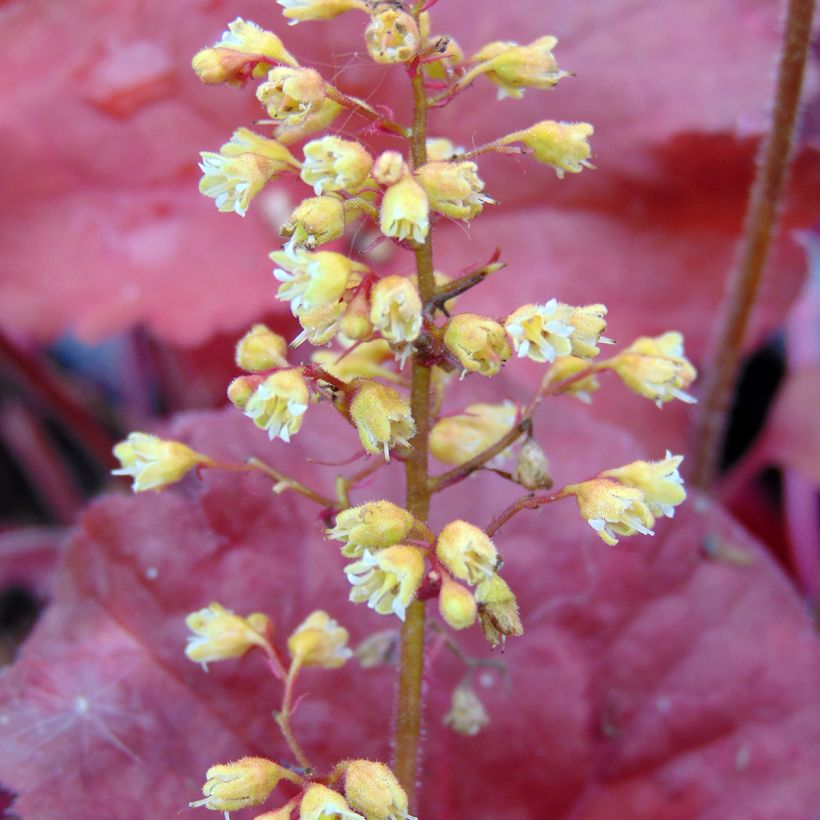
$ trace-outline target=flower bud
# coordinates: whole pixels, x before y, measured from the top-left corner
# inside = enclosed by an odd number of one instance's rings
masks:
[[[357,9],[363,11],[368,11],[366,3],[362,0],[276,0],[284,8],[283,16],[289,19],[291,25],[295,25],[300,22],[332,19],[347,11]]]
[[[498,322],[486,317],[469,313],[454,316],[447,325],[444,336],[445,345],[458,359],[465,371],[477,372],[485,376],[495,376],[512,353],[503,328]]]
[[[472,161],[456,162],[441,162],[427,162],[418,170],[417,177],[427,196],[431,209],[454,219],[470,220],[481,212],[485,203],[495,204],[495,200],[482,193],[484,189],[484,184],[477,174],[478,166]]]
[[[441,588],[439,596],[439,610],[442,617],[453,629],[460,630],[472,626],[475,622],[477,614],[477,606],[473,595],[468,588],[451,579],[448,575],[443,575]]]
[[[450,711],[444,717],[443,722],[457,733],[472,736],[478,734],[490,721],[489,715],[471,686],[464,684],[456,687],[453,692]]]
[[[406,277],[392,275],[380,279],[371,290],[370,299],[371,303],[370,322],[390,344],[403,346],[405,353],[410,350],[409,343],[414,341],[420,334],[422,323],[422,305],[416,286]]]
[[[347,765],[345,775],[345,794],[351,807],[365,816],[369,820],[403,820],[408,817],[408,799],[398,780],[390,769],[383,763],[366,760],[352,760]]]
[[[522,142],[532,150],[537,161],[553,166],[559,178],[563,178],[564,172],[579,173],[585,168],[594,168],[588,161],[591,154],[591,149],[587,140],[595,131],[590,123],[566,123],[547,120],[536,124],[527,129],[509,135],[497,141],[501,146],[516,142]]]
[[[296,126],[304,123],[307,118],[318,111],[326,99],[326,85],[320,74],[312,68],[298,67],[277,67],[269,70],[266,81],[259,85],[256,91],[256,97],[265,108],[271,119],[289,126]]]
[[[640,337],[628,348],[610,361],[607,366],[616,372],[627,386],[635,392],[655,401],[658,407],[676,398],[686,403],[695,403],[695,398],[685,392],[696,376],[696,370],[684,354],[682,334],[675,332],[669,332],[657,337]]]
[[[345,310],[345,305],[342,301],[333,303],[327,304],[310,311],[300,311],[297,317],[303,330],[291,343],[291,347],[297,347],[307,340],[313,345],[318,346],[330,343],[339,331],[340,323]]]
[[[275,128],[274,135],[282,143],[288,145],[305,140],[311,135],[329,128],[336,119],[345,109],[339,104],[329,98],[325,98],[316,106],[311,106],[310,110],[306,117],[297,124],[291,124],[284,121]]]
[[[405,539],[413,529],[416,520],[408,511],[387,500],[380,500],[367,503],[341,511],[337,514],[334,527],[326,531],[329,538],[346,542],[341,551],[346,557],[359,557],[364,549],[375,550],[395,545]]]
[[[127,475],[133,477],[132,490],[138,492],[154,489],[158,489],[178,481],[190,470],[198,464],[207,464],[212,460],[177,441],[161,439],[153,435],[133,431],[124,441],[118,443],[113,449],[114,456],[119,460],[121,467],[112,471],[112,475]]]
[[[427,197],[423,189],[411,174],[405,174],[399,181],[389,187],[383,196],[380,213],[380,230],[384,235],[401,240],[411,240],[419,244],[424,243],[429,230],[429,209]]]
[[[353,342],[370,337],[373,332],[373,327],[369,317],[370,313],[369,297],[364,289],[359,289],[348,303],[340,327],[341,333]],[[389,354],[389,348],[385,342]]]
[[[477,584],[494,573],[500,558],[493,543],[481,529],[463,520],[457,520],[447,524],[440,533],[436,546],[436,555],[454,576],[473,585]]]
[[[394,184],[408,174],[408,170],[403,155],[397,151],[385,151],[377,157],[371,171],[374,180],[381,185],[389,186]]]
[[[480,623],[485,637],[493,648],[504,643],[507,636],[519,636],[523,634],[523,627],[519,616],[517,601],[509,586],[499,575],[495,574],[482,582],[476,587],[475,597],[478,604],[478,611]]]
[[[463,413],[441,419],[432,428],[429,441],[430,451],[439,460],[452,465],[461,465],[494,444],[513,428],[517,415],[517,408],[512,402],[506,401],[501,404],[473,404],[466,407]]]
[[[238,342],[236,348],[235,359],[237,366],[244,370],[252,372],[266,371],[274,368],[287,366],[287,341],[280,335],[275,333],[263,324],[255,324]]]
[[[368,607],[381,614],[395,614],[404,621],[406,609],[412,601],[423,579],[425,571],[423,552],[420,548],[400,544],[380,550],[375,553],[365,550],[360,560],[346,566],[344,570],[350,583],[353,587],[349,596],[351,601],[355,603],[367,602]]]
[[[319,783],[312,783],[305,792],[300,804],[299,820],[362,820],[361,815],[351,811],[349,805],[341,794]]]
[[[266,636],[270,620],[263,613],[253,613],[246,618],[237,615],[217,603],[213,603],[208,607],[187,615],[186,624],[194,634],[188,638],[185,654],[193,662],[205,664],[215,661],[240,657],[254,646],[268,647]]]
[[[189,803],[190,807],[204,806],[209,809],[227,812],[261,804],[265,801],[281,779],[287,776],[286,770],[272,761],[259,757],[246,757],[232,763],[215,765],[209,768],[206,774],[207,780],[203,787],[204,799]]]
[[[385,64],[409,62],[417,55],[420,39],[417,23],[409,14],[394,8],[388,8],[374,14],[364,33],[367,49],[374,62]]]
[[[528,490],[550,489],[554,484],[550,474],[549,462],[543,450],[534,439],[528,438],[521,447],[518,455],[516,467],[513,473],[512,479]]]
[[[635,487],[626,486],[617,481],[606,478],[598,478],[587,481],[565,486],[565,492],[576,496],[580,514],[607,544],[615,546],[618,542],[616,535],[628,536],[638,533],[648,535],[653,535],[654,516],[647,505],[643,492]]]
[[[288,649],[292,658],[303,666],[316,666],[324,668],[340,668],[353,653],[346,645],[349,635],[348,631],[342,627],[325,612],[317,609],[288,637]]]
[[[636,461],[623,467],[602,472],[602,477],[611,478],[626,486],[636,488],[643,493],[645,503],[654,516],[674,517],[675,508],[685,500],[686,492],[678,468],[683,459],[682,455],[674,456],[668,450],[665,458],[656,462]]]
[[[399,444],[407,446],[415,434],[416,430],[409,404],[397,391],[370,380],[362,380],[358,385],[350,407],[350,416],[359,433],[362,444],[366,451],[373,454],[384,453],[385,459],[389,461],[389,450]]]
[[[252,395],[262,382],[264,378],[257,376],[239,376],[231,381],[227,390],[227,395],[232,404],[240,410],[244,410],[245,406]]]
[[[302,180],[313,187],[317,196],[326,191],[340,191],[355,192],[359,190],[367,179],[374,161],[368,151],[359,143],[334,136],[326,136],[306,144],[303,149],[305,157],[301,173]]]
[[[342,202],[334,196],[318,196],[303,200],[280,230],[282,236],[291,238],[291,245],[303,245],[311,249],[341,237],[344,231],[344,212]]]
[[[557,357],[547,374],[543,384],[543,389],[547,390],[574,376],[590,367],[590,362],[574,356]],[[592,372],[591,374],[566,386],[561,392],[576,396],[580,400],[587,404],[591,403],[591,394],[599,389],[600,385],[596,375]]]
[[[464,148],[455,146],[449,139],[443,138],[428,138],[426,142],[427,154],[428,162],[434,162],[450,160],[454,159],[457,155],[465,152]]]
[[[310,392],[300,368],[275,371],[260,384],[245,404],[244,413],[261,429],[267,430],[270,440],[277,437],[286,443],[290,441],[291,436],[297,433],[301,427],[304,415],[310,401]]]

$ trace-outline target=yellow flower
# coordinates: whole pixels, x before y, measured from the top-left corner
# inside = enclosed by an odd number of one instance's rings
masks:
[[[315,133],[329,128],[335,120],[345,109],[339,104],[329,98],[325,98],[315,108],[313,107],[304,119],[297,124],[282,123],[275,128],[274,135],[281,143],[289,145],[303,140]]]
[[[436,554],[449,571],[456,577],[475,585],[493,575],[499,562],[499,557],[495,546],[488,536],[479,528],[463,520],[457,520],[447,524],[442,530],[436,543]]]
[[[212,460],[177,441],[161,439],[153,435],[133,431],[124,441],[118,443],[113,450],[114,456],[120,461],[121,467],[112,471],[112,475],[127,475],[133,477],[132,490],[137,492],[160,488],[179,481],[186,473],[198,464],[207,464]]]
[[[628,348],[608,362],[607,366],[616,372],[628,387],[637,393],[655,401],[658,407],[676,398],[686,403],[695,403],[695,399],[685,391],[696,377],[696,370],[685,356],[682,335],[676,332],[669,332],[657,337],[640,337]]]
[[[405,176],[410,173],[401,152],[391,150],[384,152],[377,157],[371,171],[374,180],[380,184],[388,186],[396,183]]]
[[[284,8],[283,15],[290,20],[290,25],[295,25],[300,22],[305,21],[325,20],[333,18],[347,11],[356,9],[367,12],[367,6],[364,0],[277,0],[278,4]]]
[[[452,318],[447,325],[444,336],[445,345],[457,358],[464,369],[462,376],[467,371],[476,372],[489,377],[497,374],[512,352],[507,340],[504,329],[499,323],[487,317],[469,313],[463,313]]]
[[[517,408],[512,402],[506,401],[500,404],[488,404],[478,403],[467,406],[463,413],[441,419],[432,428],[429,441],[430,450],[435,457],[448,464],[461,465],[494,444],[513,428],[517,415]]]
[[[275,140],[267,139],[245,128],[240,128],[233,135],[230,141],[222,146],[219,153],[201,152],[202,161],[199,166],[203,174],[199,187],[200,192],[214,199],[219,212],[234,212],[244,217],[251,200],[261,191],[270,179],[286,170],[299,169],[299,163],[286,147]]]
[[[400,544],[379,550],[375,554],[366,549],[359,560],[346,566],[344,571],[353,587],[350,594],[350,600],[355,603],[367,602],[368,607],[381,614],[395,614],[404,621],[406,609],[412,601],[423,579],[425,571],[423,552],[420,548]]]
[[[297,347],[306,341],[316,346],[330,343],[339,331],[340,323],[345,310],[344,301],[327,304],[310,311],[300,311],[297,317],[303,330],[291,343],[292,347]]]
[[[457,733],[472,736],[478,734],[483,728],[489,724],[490,720],[485,708],[473,689],[467,684],[463,684],[456,687],[453,692],[450,711],[444,717],[443,722]]]
[[[259,757],[246,757],[232,763],[215,765],[209,768],[206,774],[207,780],[202,789],[205,799],[190,802],[189,807],[200,807],[227,812],[261,804],[265,801],[281,779],[287,776],[286,770],[272,761]]]
[[[572,347],[572,355],[587,359],[597,357],[600,352],[599,344],[613,344],[611,340],[602,335],[606,328],[606,320],[607,308],[602,304],[598,304],[576,307],[562,303],[558,303],[557,315],[560,320],[572,328],[570,339]]]
[[[415,434],[416,430],[409,404],[397,391],[371,380],[362,380],[358,383],[356,392],[350,406],[350,416],[359,433],[362,444],[366,451],[373,454],[384,453],[385,459],[389,461],[389,450],[399,444],[407,446]]]
[[[475,597],[478,604],[478,612],[480,624],[485,637],[493,648],[504,643],[508,636],[519,636],[523,634],[523,627],[520,619],[516,597],[506,582],[499,575],[495,574],[482,582],[476,587]]]
[[[407,537],[414,527],[415,521],[412,515],[406,510],[387,500],[379,500],[346,509],[337,514],[334,527],[326,531],[329,538],[346,542],[341,551],[346,557],[359,557],[365,549],[373,550],[393,546]]]
[[[259,428],[267,430],[270,440],[277,437],[286,443],[290,441],[291,436],[297,433],[301,427],[304,415],[310,401],[310,392],[300,368],[275,371],[258,386],[245,405],[244,412]]]
[[[337,792],[319,783],[313,783],[306,790],[300,804],[299,820],[364,820],[361,815],[352,811],[343,796]]]
[[[496,204],[495,200],[483,193],[484,184],[477,174],[478,166],[472,161],[457,162],[433,161],[425,164],[417,171],[417,177],[427,195],[431,209],[454,219],[470,220],[481,212],[485,203]]]
[[[369,152],[359,143],[334,136],[326,136],[306,144],[303,149],[305,157],[301,173],[302,180],[313,187],[317,196],[326,191],[340,191],[355,192],[359,190],[367,179],[374,161]]]
[[[558,41],[554,36],[544,36],[527,45],[522,45],[512,42],[496,42],[488,44],[470,58],[470,63],[477,64],[470,75],[484,74],[494,83],[499,86],[498,98],[510,97],[521,98],[526,88],[549,89],[556,85],[561,79],[570,75],[566,72],[559,70],[552,52]]]
[[[338,198],[331,196],[318,196],[303,200],[280,230],[280,235],[291,238],[290,245],[305,245],[309,250],[343,236],[345,222],[343,204]]]
[[[411,61],[417,55],[420,39],[417,24],[410,15],[397,9],[386,9],[373,15],[370,23],[365,30],[365,42],[371,58],[378,63],[388,64]]]
[[[441,589],[439,595],[439,610],[442,617],[453,629],[459,630],[467,628],[474,624],[477,616],[477,605],[473,596],[468,588],[451,579],[448,575],[443,575]]]
[[[552,299],[542,305],[527,304],[517,309],[505,319],[504,326],[512,341],[518,357],[527,357],[537,362],[553,362],[556,357],[570,355],[572,348],[571,336],[574,328],[562,319],[557,300]]]
[[[266,371],[274,368],[287,366],[287,343],[284,337],[272,331],[263,324],[255,324],[240,340],[236,345],[235,359],[237,366],[245,371],[256,372]]]
[[[411,240],[419,244],[423,244],[429,231],[429,209],[427,197],[424,190],[411,174],[405,174],[399,181],[389,186],[382,199],[380,215],[380,229],[384,235],[401,240]]]
[[[673,456],[668,450],[665,458],[655,462],[637,461],[620,468],[609,470],[601,474],[604,477],[613,479],[627,486],[636,488],[643,493],[645,503],[654,516],[674,517],[675,508],[685,500],[686,492],[678,468],[683,459],[681,455]]]
[[[348,631],[342,627],[325,612],[317,609],[288,637],[288,649],[293,659],[305,666],[316,666],[324,668],[340,668],[353,653],[346,645],[349,635]]]
[[[275,278],[282,283],[277,290],[277,299],[290,302],[293,315],[313,310],[338,301],[344,293],[350,283],[355,284],[360,279],[356,274],[368,270],[365,266],[350,259],[342,254],[328,251],[310,252],[301,247],[288,245],[283,250],[272,252],[269,257],[279,266],[272,271]]]
[[[370,820],[405,820],[410,817],[408,813],[408,799],[398,780],[386,764],[367,760],[352,760],[347,765],[345,775],[345,794],[351,807],[360,812]]]
[[[393,371],[382,366],[386,359],[392,359],[392,352],[388,343],[383,339],[377,339],[362,343],[347,351],[317,351],[311,356],[312,361],[320,365],[332,375],[346,382],[350,382],[355,378],[366,378],[371,379],[380,378],[393,381],[399,381],[399,376]]]
[[[380,279],[371,290],[370,298],[371,302],[370,321],[374,328],[391,344],[399,346],[402,366],[414,340],[419,336],[422,324],[422,305],[416,286],[406,277],[392,275]]]
[[[256,90],[256,97],[265,108],[271,119],[289,126],[296,126],[304,123],[308,117],[320,110],[326,99],[326,85],[320,74],[314,68],[298,67],[275,67],[269,71],[265,82],[261,83]]]
[[[204,664],[215,661],[240,657],[254,646],[268,648],[268,642],[265,636],[268,630],[269,620],[264,614],[254,613],[246,617],[239,616],[217,603],[212,603],[210,606],[189,614],[186,619],[187,626],[195,634],[189,637],[185,652],[186,656],[194,662]]]
[[[566,486],[565,492],[576,496],[580,514],[608,545],[614,545],[618,543],[617,535],[627,536],[639,533],[653,536],[654,517],[647,504],[643,493],[635,487],[630,487],[608,478],[597,478],[588,481]]]
[[[497,144],[504,145],[514,142],[522,142],[532,150],[537,161],[553,166],[558,177],[562,179],[564,172],[579,173],[585,168],[593,168],[589,161],[591,150],[587,138],[595,132],[593,126],[588,123],[567,123],[547,120],[540,122],[527,129],[513,133],[499,140]]]

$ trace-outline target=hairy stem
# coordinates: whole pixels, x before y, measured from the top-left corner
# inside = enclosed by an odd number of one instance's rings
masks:
[[[313,768],[302,748],[295,737],[290,724],[290,720],[293,710],[292,706],[294,685],[301,667],[298,661],[294,659],[287,674],[281,708],[275,717],[283,736],[300,767],[309,773]]]
[[[543,506],[566,497],[566,493],[563,489],[557,492],[546,495],[539,496],[531,493],[519,499],[496,516],[489,525],[485,528],[485,532],[489,537],[493,537],[501,528],[505,524],[512,518],[520,512],[524,510],[533,510],[538,509]]]
[[[414,804],[421,724],[425,628],[425,605],[423,601],[416,601],[408,607],[401,635],[399,683],[395,720],[395,753],[394,771],[407,794],[412,809]],[[419,356],[414,355],[412,370],[411,408],[417,431],[411,442],[411,452],[405,463],[406,477],[406,507],[419,521],[427,521],[430,498],[428,479],[428,441],[430,422],[430,394],[431,372]],[[414,113],[411,146],[412,164],[417,168],[426,162],[427,106],[422,74],[417,66],[411,69],[414,103]],[[415,250],[417,279],[422,304],[433,298],[436,289],[433,272],[432,237],[429,232],[424,244]]]
[[[708,490],[715,478],[744,339],[768,257],[791,158],[793,137],[799,106],[802,83],[811,34],[814,0],[789,0],[784,36],[777,77],[777,85],[770,127],[759,153],[755,177],[751,190],[736,264],[729,281],[727,298],[719,321],[704,385],[699,414],[694,427],[694,483],[702,491]]]

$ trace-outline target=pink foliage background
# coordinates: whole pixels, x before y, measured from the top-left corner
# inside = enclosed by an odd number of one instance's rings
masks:
[[[0,777],[24,819],[172,817],[196,795],[209,764],[250,753],[285,756],[270,716],[280,693],[257,657],[213,666],[208,676],[184,658],[184,615],[215,599],[242,612],[260,608],[273,616],[281,639],[318,605],[349,626],[356,641],[393,623],[347,603],[341,560],[307,501],[271,496],[267,481],[209,474],[159,495],[129,497],[121,488],[88,506],[70,532],[20,528],[30,520],[69,523],[90,487],[71,466],[107,470],[109,438],[150,424],[213,454],[240,459],[252,453],[299,471],[301,455],[324,455],[329,435],[347,456],[357,444],[328,414],[312,410],[297,444],[272,444],[231,409],[190,413],[159,423],[156,411],[219,407],[232,371],[231,342],[263,316],[287,334],[294,326],[275,296],[267,253],[277,245],[276,228],[306,189],[282,188],[255,201],[246,220],[220,214],[197,192],[197,151],[216,147],[261,115],[250,90],[201,87],[190,72],[189,58],[238,15],[275,29],[295,53],[351,92],[406,112],[404,75],[372,66],[361,54],[361,16],[288,29],[269,0],[146,2],[8,0],[0,5],[0,100],[0,141],[9,196],[0,217],[0,365],[13,390],[2,402],[0,438],[47,513],[40,516],[10,515],[0,543],[0,581],[51,603],[0,681]],[[817,216],[816,78],[812,67],[796,166],[775,254],[754,318],[749,349],[784,328],[789,372],[764,430],[705,515],[688,506],[653,539],[627,539],[613,551],[598,543],[570,505],[521,516],[498,536],[508,578],[520,597],[526,632],[502,657],[510,672],[478,688],[493,721],[480,736],[465,739],[440,726],[461,667],[444,652],[430,662],[421,817],[815,818],[820,810],[820,650],[804,600],[820,595],[816,493],[820,445],[813,405],[818,392],[817,299],[812,277],[814,238]],[[500,315],[529,300],[602,301],[610,307],[610,335],[620,342],[673,328],[685,332],[689,354],[701,370],[740,226],[756,143],[765,121],[780,30],[777,3],[743,0],[476,3],[439,0],[433,19],[469,52],[488,40],[557,35],[560,66],[577,73],[554,90],[494,104],[494,89],[480,85],[434,116],[432,132],[470,146],[546,117],[594,122],[595,171],[563,180],[527,161],[492,159],[481,166],[489,192],[503,203],[471,226],[439,223],[436,267],[452,275],[501,247],[509,267],[463,298],[460,307]],[[612,383],[589,411],[564,398],[542,410],[535,427],[561,484],[630,460],[686,449],[692,410],[680,405],[658,409]],[[307,674],[295,728],[322,766],[352,754],[388,758],[394,670],[363,671],[351,663],[344,670]],[[458,487],[431,523],[502,507],[516,493],[484,476]],[[536,369],[514,363],[497,389],[518,400],[531,392]],[[782,499],[774,504],[762,494],[759,473],[773,463],[782,470]],[[411,256],[383,245],[384,271],[410,273]],[[488,390],[470,378],[449,398],[452,411]],[[402,498],[398,476],[359,495]],[[82,455],[68,458],[49,425],[55,425]],[[339,244],[359,254],[369,241],[366,231]],[[342,119],[342,132],[355,137],[366,123]],[[479,635],[470,635],[469,651],[489,654]],[[756,538],[720,507],[721,500],[756,533]],[[320,476],[329,491],[334,470],[312,467]]]

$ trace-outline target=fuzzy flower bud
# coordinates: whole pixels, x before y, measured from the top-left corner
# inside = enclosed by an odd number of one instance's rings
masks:
[[[370,296],[371,301],[370,320],[373,326],[391,344],[402,346],[405,355],[410,350],[410,345],[420,334],[422,323],[422,305],[416,286],[406,277],[392,275],[379,280],[372,289]]]
[[[554,484],[550,474],[549,462],[543,450],[534,439],[528,438],[522,446],[518,454],[517,462],[512,478],[527,490],[549,489]]]
[[[636,488],[643,493],[645,503],[654,516],[674,517],[675,508],[685,500],[686,492],[678,468],[684,456],[673,456],[668,450],[665,458],[656,462],[636,461],[623,467],[606,471],[601,476],[614,479],[624,485]]]
[[[294,66],[298,63],[285,49],[280,39],[273,33],[262,29],[254,23],[237,18],[230,24],[220,40],[213,47],[200,50],[192,60],[192,67],[202,82],[209,84],[229,83],[235,85],[242,85],[251,75],[256,76],[261,64],[275,62]]]
[[[477,734],[490,723],[490,719],[485,708],[470,685],[459,685],[454,689],[451,702],[451,709],[443,718],[444,723],[457,733],[472,736]]]
[[[244,217],[251,200],[261,191],[270,179],[286,170],[299,169],[299,163],[286,147],[275,140],[267,139],[245,128],[240,128],[233,135],[230,141],[222,146],[219,153],[200,152],[202,162],[198,165],[203,174],[199,187],[201,193],[214,199],[219,212],[234,212]]]
[[[327,304],[310,311],[302,311],[297,315],[303,330],[291,343],[292,347],[297,347],[307,341],[316,346],[324,345],[330,343],[339,331],[341,319],[345,311],[345,304],[341,302]]]
[[[340,327],[341,332],[344,336],[352,341],[367,339],[373,334],[373,327],[369,317],[370,312],[369,295],[364,289],[358,289],[348,303]],[[390,354],[389,346],[384,342],[385,346]]]
[[[459,153],[464,153],[465,149],[461,147],[456,147],[450,139],[438,137],[440,138],[428,138],[426,142],[427,154],[428,162],[444,161],[454,159]]]
[[[458,359],[465,371],[477,372],[487,377],[496,375],[512,353],[502,325],[490,318],[470,313],[463,313],[452,318],[447,325],[444,336],[445,345]]]
[[[112,475],[127,475],[133,477],[132,490],[138,492],[160,488],[179,481],[186,473],[198,464],[207,464],[211,461],[208,457],[198,453],[180,442],[161,439],[153,435],[133,431],[124,441],[118,443],[113,449],[114,456],[119,460],[121,467],[112,471]]]
[[[266,647],[268,643],[265,637],[270,620],[264,614],[254,613],[246,617],[239,616],[217,603],[212,603],[210,606],[189,614],[186,619],[187,626],[195,634],[189,637],[185,652],[186,656],[194,662],[204,664],[215,661],[240,657],[254,646]]]
[[[408,171],[404,158],[398,151],[385,151],[377,157],[371,171],[373,177],[375,181],[382,185],[388,186],[396,183],[406,175]]]
[[[409,14],[394,8],[387,8],[374,14],[370,23],[365,30],[365,41],[369,53],[374,62],[386,64],[408,62],[415,57],[419,47],[420,37],[416,22]]]
[[[290,145],[304,140],[311,135],[329,128],[344,109],[341,105],[326,97],[316,106],[311,108],[305,119],[297,124],[283,122],[275,128],[274,134],[277,139],[284,144]]]
[[[575,495],[581,515],[606,543],[613,546],[619,542],[615,535],[627,536],[639,533],[647,535],[653,535],[654,518],[641,491],[635,487],[630,487],[608,478],[598,478],[565,487],[565,493]]]
[[[303,200],[280,230],[280,235],[291,238],[291,245],[305,245],[309,250],[343,236],[345,222],[343,206],[341,200],[331,196],[318,196]]]
[[[288,637],[288,649],[292,658],[304,666],[316,666],[326,668],[340,668],[352,654],[352,650],[346,646],[349,635],[348,631],[342,627],[325,612],[317,609]]]
[[[415,434],[416,430],[409,404],[398,392],[375,381],[363,380],[359,383],[350,407],[350,416],[359,433],[362,444],[366,451],[373,454],[384,453],[385,459],[389,461],[389,450],[399,444],[409,447],[409,441]]]
[[[342,191],[355,192],[362,186],[368,177],[374,161],[370,154],[360,143],[333,136],[326,136],[306,144],[303,149],[305,158],[300,176],[305,183],[312,186],[317,196],[326,191]]]
[[[365,266],[350,259],[342,254],[328,251],[310,252],[301,247],[288,245],[283,250],[272,252],[269,257],[277,266],[273,272],[275,278],[282,283],[277,290],[277,299],[290,302],[292,314],[297,315],[338,301],[344,293],[349,283],[358,281],[356,274],[368,270]]]
[[[414,518],[408,511],[387,500],[379,500],[346,509],[337,514],[334,527],[326,531],[329,538],[346,542],[341,551],[346,557],[359,557],[365,549],[374,550],[392,546],[404,540],[414,527]]]
[[[289,19],[291,25],[295,25],[300,22],[332,19],[347,11],[355,9],[367,12],[367,6],[364,0],[277,0],[278,4],[284,8],[283,16]]]
[[[517,600],[507,583],[499,575],[495,574],[477,586],[475,596],[478,606],[479,620],[485,637],[493,648],[504,643],[507,636],[519,636],[523,634],[523,627],[519,616]]]
[[[436,555],[454,576],[475,585],[493,574],[499,561],[498,553],[493,543],[481,529],[463,520],[456,520],[446,525],[442,530],[437,540]]]
[[[227,397],[237,409],[244,410],[247,403],[255,391],[262,382],[263,378],[259,376],[239,376],[231,381],[227,390]]]
[[[366,760],[353,760],[348,763],[345,774],[345,794],[351,807],[360,812],[369,820],[405,820],[410,817],[408,813],[408,799],[398,780],[388,766],[382,763]]]
[[[566,72],[559,70],[552,52],[558,41],[554,36],[544,36],[525,46],[512,42],[496,42],[488,44],[470,58],[470,62],[477,65],[474,74],[482,73],[499,87],[498,98],[510,97],[521,98],[526,88],[547,89],[554,87],[561,79],[570,75]]]
[[[209,809],[227,812],[261,804],[265,801],[281,779],[289,774],[282,767],[270,760],[259,757],[246,757],[232,763],[215,765],[209,768],[206,774],[207,780],[203,787],[204,799],[189,803],[190,808],[203,806]]]
[[[380,230],[384,235],[401,240],[411,240],[419,244],[425,242],[429,229],[429,206],[425,191],[412,175],[406,173],[401,179],[386,190],[382,200],[380,214]]]
[[[573,377],[590,367],[590,362],[575,356],[564,356],[556,359],[546,376],[543,385],[545,390]],[[566,386],[561,392],[576,396],[580,400],[587,404],[591,403],[591,394],[599,389],[600,385],[598,380],[594,373],[593,373]]]
[[[668,332],[658,337],[640,337],[627,349],[612,359],[607,366],[615,371],[631,390],[655,401],[658,407],[676,398],[687,403],[695,403],[695,398],[685,392],[696,376],[696,370],[684,355],[683,338],[679,332]]]
[[[344,571],[353,587],[350,594],[350,600],[355,603],[367,602],[368,607],[381,614],[395,614],[404,621],[406,609],[412,601],[423,579],[425,570],[423,552],[420,548],[400,544],[377,551],[375,554],[365,549],[360,560],[346,566]]]
[[[588,161],[591,154],[591,149],[587,140],[595,131],[590,123],[567,123],[547,120],[540,122],[527,129],[513,133],[499,140],[499,144],[504,145],[515,142],[521,142],[531,149],[537,161],[553,166],[558,177],[562,179],[565,172],[579,173],[585,168],[594,168]]]
[[[249,372],[259,372],[287,366],[287,341],[280,335],[275,333],[263,324],[255,324],[237,343],[235,355],[235,360],[238,367]]]
[[[301,427],[304,415],[310,401],[310,392],[300,368],[275,371],[260,384],[245,404],[244,414],[253,420],[257,427],[267,430],[270,440],[277,437],[286,443],[290,441],[291,436],[297,433]]]
[[[343,796],[339,793],[319,783],[313,783],[306,790],[300,804],[299,820],[363,820],[361,815],[352,811]]]
[[[467,587],[451,579],[448,575],[443,575],[441,589],[439,595],[439,611],[443,619],[454,629],[459,630],[467,628],[474,624],[477,616],[477,605],[473,595]]]
[[[318,351],[312,355],[311,360],[321,366],[332,375],[346,382],[350,382],[355,378],[364,378],[371,379],[380,378],[395,381],[399,380],[397,374],[383,366],[383,362],[388,359],[392,359],[392,350],[386,341],[382,339],[376,339],[358,345],[348,351],[341,353],[337,351]],[[344,333],[344,319],[341,326]]]
[[[300,67],[280,67],[269,70],[266,81],[259,85],[256,91],[256,97],[265,108],[271,119],[289,126],[300,125],[311,115],[319,110],[326,98],[326,85],[320,74],[312,68]]]
[[[478,166],[472,161],[456,162],[445,162],[428,162],[418,170],[417,177],[426,193],[431,209],[451,218],[469,220],[478,215],[482,210],[485,203],[495,204],[495,200],[482,193],[484,189],[484,184],[477,174]]]
[[[473,404],[466,407],[463,413],[441,419],[431,428],[429,444],[431,453],[439,460],[452,465],[461,465],[494,444],[513,428],[517,415],[517,407],[511,402],[507,401],[501,404]]]

